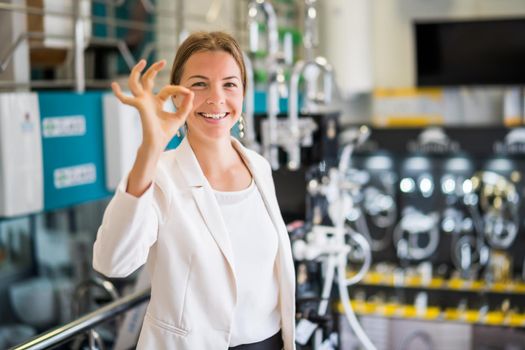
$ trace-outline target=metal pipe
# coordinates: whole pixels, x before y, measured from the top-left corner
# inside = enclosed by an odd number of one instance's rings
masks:
[[[34,80],[30,82],[22,82],[0,81],[0,89],[27,88],[51,88],[74,87],[75,82],[74,79],[62,79],[60,80]],[[109,89],[111,82],[110,80],[86,80],[86,86],[92,88]]]
[[[125,61],[130,71],[136,63],[136,61],[130,50],[128,46],[124,40],[118,40],[110,38],[90,37],[90,43],[94,43],[100,45],[112,46],[116,47],[121,55]]]
[[[278,52],[278,35],[277,18],[273,6],[268,2],[264,0],[251,0],[248,7],[248,25],[249,29],[255,24],[257,23],[256,17],[258,13],[258,9],[262,9],[265,15],[267,30],[267,49],[269,58],[274,59],[274,57]],[[258,36],[250,36],[250,51],[254,52],[257,51],[256,44],[258,40]]]
[[[277,170],[279,168],[279,164],[277,142],[277,117],[280,110],[279,101],[280,103],[279,92],[279,82],[275,71],[269,78],[267,90],[267,104],[268,126],[264,132],[265,147],[264,148],[264,155],[269,161],[273,170]]]
[[[150,296],[150,289],[134,293],[124,297],[82,317],[75,320],[62,326],[57,327],[33,338],[17,346],[10,349],[13,350],[24,350],[29,349],[34,350],[41,349],[45,349],[59,344],[70,339],[76,335],[90,329],[103,322],[123,313],[148,300]]]
[[[254,84],[253,69],[253,65],[249,57],[243,52],[243,56],[246,69],[246,75],[247,81],[246,88],[246,92],[244,100],[245,104],[245,134],[243,142],[244,142],[246,146],[258,152],[260,151],[260,146],[256,141],[254,121]]]
[[[91,0],[92,2],[97,3],[105,4],[117,7],[121,6],[125,1],[126,0]]]
[[[76,286],[73,295],[73,317],[78,317],[86,312],[85,308],[89,305],[89,301],[87,301],[91,296],[91,288],[97,288],[103,291],[114,301],[119,299],[119,294],[114,285],[109,281],[96,276],[95,278],[83,281]],[[97,349],[104,350],[104,344],[99,334],[95,329],[88,330],[88,336],[89,348],[95,350]],[[82,338],[78,337],[72,346],[72,350],[78,350],[81,346]],[[120,325],[121,321],[120,315],[116,323]]]
[[[314,51],[318,44],[318,37],[316,25],[317,21],[317,11],[315,5],[317,0],[305,0],[305,17],[303,41],[305,50],[305,59],[308,61],[313,60],[315,56]]]
[[[74,24],[73,28],[74,42],[74,67],[75,89],[76,93],[83,93],[85,90],[85,72],[84,49],[85,45],[84,28],[84,24],[81,17],[80,1],[74,1],[73,4]]]
[[[27,39],[28,33],[23,33],[18,36],[18,37],[14,43],[9,46],[5,54],[0,60],[0,73],[3,73],[7,68],[10,60],[17,48]]]
[[[268,129],[262,131],[267,135],[263,135],[264,145],[263,155],[269,160],[273,170],[279,169],[277,142],[277,117],[280,111],[279,104],[279,88],[278,71],[277,67],[278,63],[278,37],[277,18],[273,6],[264,0],[253,0],[249,2],[248,11],[248,27],[253,31],[253,27],[257,24],[256,17],[259,9],[262,9],[265,15],[267,30],[267,48],[268,52],[267,61],[268,82],[267,91],[267,98],[266,102],[268,118]],[[250,45],[251,51],[257,51],[256,42],[258,37],[253,32],[250,37]]]
[[[290,167],[296,169],[301,165],[300,154],[300,141],[301,133],[299,127],[298,96],[299,84],[299,80],[301,76],[308,67],[313,66],[318,68],[323,71],[324,81],[323,86],[324,90],[325,104],[331,100],[333,79],[333,69],[324,57],[318,57],[314,59],[316,60],[306,61],[299,60],[294,66],[290,81],[290,88],[288,110],[288,123],[290,133],[289,144],[287,148],[289,163]]]
[[[121,6],[116,4],[117,3],[122,2],[122,0],[114,1],[109,1],[105,0],[107,1],[101,1],[106,4],[106,19],[107,17],[106,25],[106,29],[108,37],[113,39],[117,37],[116,29],[115,27],[110,25],[110,19],[115,17],[115,11],[116,7]]]
[[[155,14],[156,10],[156,8],[154,4],[149,0],[141,0],[141,2],[143,6],[146,11],[147,12],[151,14]]]

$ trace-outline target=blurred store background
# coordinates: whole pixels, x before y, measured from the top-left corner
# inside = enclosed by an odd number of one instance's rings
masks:
[[[525,0],[149,0],[0,0],[0,348],[125,349],[134,347],[148,297],[147,284],[139,272],[125,279],[107,280],[93,271],[91,264],[92,245],[105,208],[119,180],[128,172],[141,137],[138,113],[118,102],[108,86],[112,80],[125,85],[130,68],[140,59],[173,61],[178,46],[190,32],[201,30],[226,30],[241,42],[252,77],[245,103],[248,125],[243,142],[268,158],[273,168],[279,202],[290,233],[297,271],[298,349],[525,349],[525,87]],[[169,83],[169,68],[157,78],[157,88]],[[175,137],[168,148],[176,148],[181,138]],[[15,347],[33,338],[34,344]]]

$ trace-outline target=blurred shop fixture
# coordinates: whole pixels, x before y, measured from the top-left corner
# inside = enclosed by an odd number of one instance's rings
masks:
[[[284,129],[285,133],[281,137],[281,143],[287,154],[287,165],[289,170],[297,170],[301,165],[301,146],[312,146],[313,133],[319,128],[313,117],[308,116],[308,114],[318,113],[324,107],[323,113],[337,112],[335,107],[334,109],[332,98],[334,85],[333,80],[333,70],[324,57],[319,56],[310,61],[306,61],[298,60],[294,66],[290,82],[290,92],[287,125]],[[310,77],[306,78],[306,83],[307,87],[304,102],[303,118],[299,118],[298,107],[298,96],[299,80],[301,76],[307,69],[315,67],[323,73],[324,86],[324,93],[317,93],[316,88],[312,87],[318,82]],[[322,106],[317,111],[311,107],[306,109],[314,103]],[[327,134],[322,136],[329,139],[331,135]],[[337,124],[337,120],[331,120],[336,125]],[[327,129],[323,127],[321,132]],[[332,134],[332,139],[336,136]],[[324,122],[325,125],[329,123]]]
[[[241,138],[242,143],[247,147],[259,153],[261,152],[261,147],[256,137],[254,116],[255,112],[255,96],[253,64],[251,60],[247,54],[243,52],[243,56],[246,69],[246,91],[244,101],[244,112],[245,124],[244,122]]]
[[[360,318],[363,329],[373,340],[378,349],[388,349],[393,344],[423,348],[433,344],[437,347],[458,349],[483,346],[492,342],[479,334],[480,330],[490,326],[497,334],[515,334],[515,338],[505,339],[504,344],[522,344],[525,321],[525,305],[522,300],[525,290],[523,236],[524,225],[519,213],[524,210],[523,196],[525,189],[523,178],[525,145],[525,134],[522,129],[484,128],[433,127],[428,129],[400,128],[392,130],[373,129],[368,141],[353,155],[352,165],[360,170],[354,171],[353,178],[365,188],[378,173],[386,174],[384,169],[390,169],[395,189],[390,200],[384,200],[384,208],[392,208],[388,203],[395,203],[397,207],[393,214],[379,217],[392,218],[391,242],[373,251],[373,264],[360,282],[350,288],[351,305]],[[346,207],[347,224],[360,222],[353,217],[361,213],[356,209],[365,191],[353,191],[352,197],[353,206]],[[359,339],[347,329],[340,334],[340,345],[344,348],[358,345]],[[330,200],[321,200],[318,194],[314,199],[318,207],[312,216],[319,222],[327,219],[320,213],[327,210]],[[340,314],[339,329],[346,328],[344,304],[336,306]],[[369,218],[366,226],[372,235],[380,233]],[[309,272],[314,275],[305,281],[312,284],[317,270],[307,265]],[[446,330],[452,336],[445,339],[434,333]],[[370,166],[372,162],[383,165]],[[327,179],[318,183],[328,183]]]
[[[53,348],[73,340],[76,348],[85,345],[77,340],[85,338],[85,333],[90,334],[94,327],[102,323],[113,320],[117,317],[149,300],[150,294],[150,289],[132,293],[106,305],[99,309],[58,327],[53,328],[45,332],[22,343],[15,343],[13,349],[19,350],[38,349],[48,349]],[[92,334],[88,345],[90,349],[104,349],[104,347],[98,347],[102,343],[95,339],[103,339]],[[26,335],[30,332],[20,333],[25,334],[24,338],[27,339]],[[1,334],[4,329],[0,329],[0,336]],[[9,330],[14,328],[6,328]],[[21,339],[21,336],[16,339]]]
[[[259,0],[252,0],[249,2],[248,13],[249,47],[250,53],[255,54],[259,48],[259,22],[258,24],[259,10],[264,13],[264,21],[266,29],[266,57],[264,66],[267,74],[266,99],[266,105],[267,119],[262,128],[262,133],[261,137],[263,146],[262,153],[268,160],[274,170],[279,169],[278,140],[279,127],[277,117],[280,112],[280,108],[279,104],[280,98],[288,98],[288,89],[285,76],[285,66],[291,63],[291,57],[286,58],[283,52],[279,48],[279,37],[277,23],[277,19],[274,8],[269,1]]]
[[[291,54],[291,38],[287,39],[288,32],[284,37],[283,48],[279,51],[279,46],[275,12],[268,1],[250,1],[248,20],[251,55],[258,49],[259,35],[257,17],[260,10],[264,10],[267,32],[265,70],[268,78],[266,89],[266,117],[260,125],[263,154],[271,163],[272,169],[278,170],[283,162],[289,170],[298,171],[306,160],[306,166],[326,159],[325,156],[329,157],[328,152],[332,152],[331,158],[336,162],[338,149],[333,147],[337,136],[339,107],[334,104],[335,89],[333,69],[324,57],[314,57],[316,31],[315,28],[317,20],[315,1],[305,1],[305,28],[304,39],[306,60],[298,60],[292,68],[293,58]],[[302,116],[299,115],[299,82],[301,77],[305,77],[305,92],[302,97]],[[288,119],[278,117],[281,112],[279,100],[288,97]],[[285,74],[286,70],[292,70],[288,87]],[[318,89],[318,78],[321,72],[323,92]],[[309,156],[302,155],[304,148],[310,149]]]
[[[299,345],[316,349],[337,343],[343,348],[374,346],[378,349],[389,349],[390,345],[423,348],[431,346],[458,349],[487,344],[491,341],[479,335],[480,329],[492,327],[502,335],[514,332],[516,336],[505,340],[505,344],[517,344],[524,339],[525,313],[525,283],[524,226],[519,214],[523,211],[525,134],[522,129],[486,128],[433,127],[388,129],[376,128],[349,129],[341,134],[341,141],[354,145],[343,148],[337,168],[322,162],[307,172],[307,210],[305,222],[289,226],[297,273],[297,288],[299,321],[297,334]],[[337,299],[330,299],[327,285],[345,269],[347,285],[349,300],[345,300],[345,292],[340,290]],[[347,266],[329,264],[331,257],[339,255]],[[351,312],[359,315],[360,325],[352,324]],[[331,309],[325,304],[327,298],[333,301]],[[451,337],[436,334],[430,330],[447,333]],[[368,344],[363,335],[373,340]],[[338,280],[339,288],[346,282]]]
[[[119,294],[112,282],[97,277],[83,281],[76,286],[73,295],[72,309],[74,318],[78,318],[99,306],[91,300],[94,291],[101,292],[113,302],[119,299]],[[122,321],[122,317],[118,317],[113,320],[114,324],[108,331],[107,323],[104,328],[97,330],[94,327],[87,332],[88,344],[92,349],[96,344],[96,348],[102,350],[106,348],[105,343],[116,338],[116,333]],[[72,343],[71,348],[73,350],[82,349],[86,338],[82,335],[76,337]],[[100,297],[100,295],[95,294],[95,296]]]
[[[329,307],[331,299],[333,283],[336,283],[346,319],[363,347],[368,350],[376,348],[364,331],[356,316],[349,299],[348,287],[356,284],[365,276],[372,262],[372,255],[370,244],[363,234],[354,230],[347,223],[347,214],[358,209],[353,199],[361,190],[363,183],[360,177],[350,176],[349,162],[354,150],[367,139],[370,133],[366,126],[353,131],[353,138],[344,148],[338,166],[329,168],[318,173],[319,177],[310,179],[308,186],[308,194],[312,197],[310,209],[316,213],[308,216],[315,220],[297,229],[292,235],[292,244],[294,257],[299,264],[298,291],[299,312],[302,316],[297,326],[298,340],[299,345],[306,345],[312,336],[313,349],[320,349],[335,346],[337,336],[329,322],[333,322]],[[313,280],[308,264],[321,264],[320,270],[324,272],[319,290],[312,284]],[[358,261],[361,265],[357,273],[350,277],[347,274],[347,267],[352,262]],[[311,305],[312,298],[315,302]],[[323,224],[323,216],[326,220]]]
[[[5,44],[0,53],[0,90],[26,90],[30,88],[74,88],[78,93],[88,88],[107,88],[110,79],[129,70],[139,58],[151,59],[154,51],[168,51],[175,52],[180,36],[185,33],[182,0],[174,2],[153,2],[149,0],[125,1],[95,0],[66,1],[34,0],[26,1],[11,0],[0,3],[0,20],[2,27],[1,39]],[[162,32],[176,33],[176,43],[172,40],[160,41]],[[214,0],[215,5],[210,8],[208,17],[213,18],[221,7]],[[194,15],[187,14],[187,17],[195,19]],[[171,22],[164,19],[171,18]]]

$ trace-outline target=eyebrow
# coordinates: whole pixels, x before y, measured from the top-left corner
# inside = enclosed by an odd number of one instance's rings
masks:
[[[208,80],[210,79],[206,77],[201,75],[195,75],[191,76],[187,79],[201,79]],[[224,78],[221,80],[225,80],[236,79],[240,81],[240,79],[236,76],[228,76]]]

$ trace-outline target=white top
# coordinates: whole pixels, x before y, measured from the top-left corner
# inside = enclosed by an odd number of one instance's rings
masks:
[[[253,179],[251,185],[244,190],[231,192],[214,191],[229,234],[233,252],[235,272],[237,279],[237,303],[234,311],[230,343],[229,347],[261,341],[272,336],[280,330],[281,316],[279,310],[279,291],[275,263],[278,247],[277,233]]]

